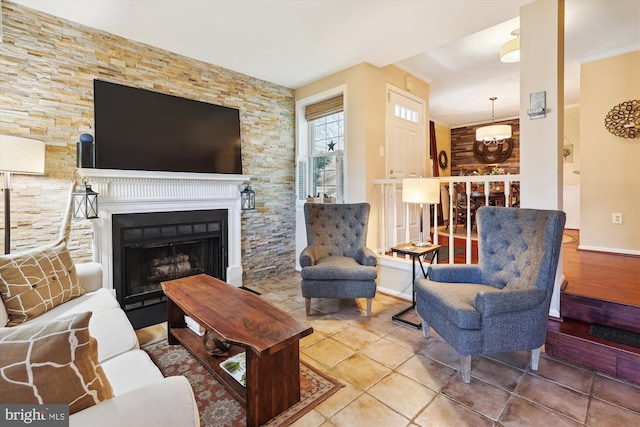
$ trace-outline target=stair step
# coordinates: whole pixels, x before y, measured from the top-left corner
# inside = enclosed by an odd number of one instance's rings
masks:
[[[560,312],[564,320],[577,320],[588,323],[597,323],[630,331],[640,333],[640,307],[632,305],[609,301],[561,291],[560,302]]]
[[[640,384],[640,348],[619,343],[590,335],[590,323],[572,320],[566,321],[549,320],[545,345],[546,354],[569,362],[591,368],[612,376]]]

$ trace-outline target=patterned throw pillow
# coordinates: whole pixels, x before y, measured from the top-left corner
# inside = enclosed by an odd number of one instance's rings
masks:
[[[0,395],[4,404],[70,404],[69,413],[71,414],[113,397],[112,388],[98,360],[97,341],[90,336],[88,328],[91,312],[86,312],[45,322],[39,322],[13,327],[0,328]]]
[[[34,318],[58,305],[84,294],[84,290],[79,284],[74,264],[66,247],[66,242],[62,240],[55,243],[24,252],[5,255],[0,255],[0,293],[4,302],[9,318],[8,326],[13,326]]]

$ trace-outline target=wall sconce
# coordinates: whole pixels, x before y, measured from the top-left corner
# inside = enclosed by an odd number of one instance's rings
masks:
[[[255,209],[255,192],[250,185],[246,185],[244,189],[240,192],[241,198],[241,210],[250,210]]]
[[[98,193],[92,190],[91,186],[88,184],[86,179],[84,179],[83,185],[79,186],[77,190],[72,193],[73,203],[73,218],[78,219],[93,219],[98,218]]]

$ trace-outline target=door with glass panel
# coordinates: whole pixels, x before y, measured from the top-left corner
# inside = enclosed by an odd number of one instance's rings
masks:
[[[390,87],[387,92],[386,127],[386,178],[397,178],[400,184],[402,178],[425,176],[427,156],[425,134],[425,102],[395,88]],[[409,213],[408,217],[403,207],[401,185],[397,185],[394,192],[387,193],[386,232],[386,241],[388,245],[405,242],[408,235],[417,236],[419,232],[419,205],[408,205]]]

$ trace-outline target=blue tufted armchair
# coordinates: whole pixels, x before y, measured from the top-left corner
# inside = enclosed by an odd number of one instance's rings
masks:
[[[367,298],[367,316],[371,315],[371,302],[376,293],[377,258],[373,251],[366,247],[367,227],[370,208],[369,203],[343,204],[324,204],[306,203],[304,209],[308,247],[303,250],[299,258],[302,269],[302,294],[305,298],[306,314],[310,316],[311,298]]]
[[[490,207],[480,207],[477,212],[478,242],[478,264],[466,265],[434,265],[429,267],[428,278],[418,280],[415,287],[417,310],[423,320],[424,334],[428,339],[431,327],[460,354],[462,378],[465,383],[470,383],[472,355],[527,350],[531,350],[531,369],[537,370],[541,347],[545,341],[549,308],[554,285],[566,215],[560,211]]]

